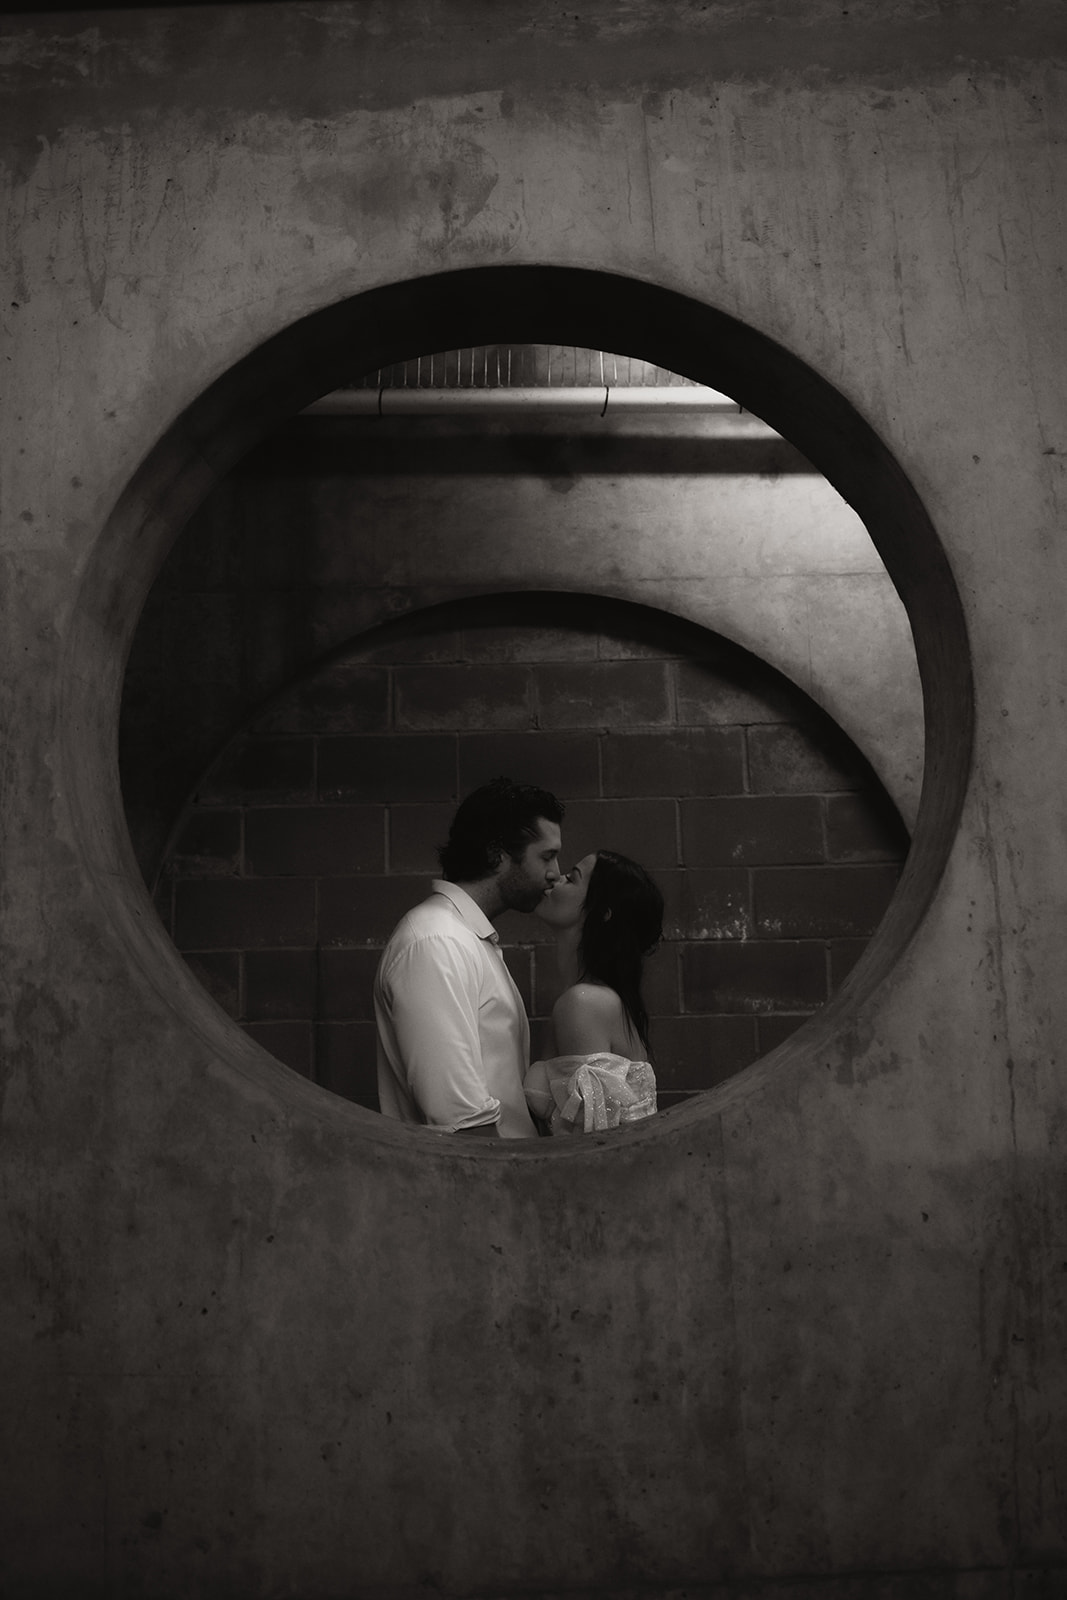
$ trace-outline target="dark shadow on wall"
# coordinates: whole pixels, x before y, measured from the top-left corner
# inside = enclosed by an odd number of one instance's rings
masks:
[[[837,726],[786,678],[739,647],[690,623],[641,606],[587,596],[539,593],[475,598],[425,610],[371,631],[286,688],[242,727],[199,783],[175,829],[156,883],[156,907],[182,954],[222,1007],[274,1055],[329,1090],[376,1109],[371,987],[379,950],[399,915],[426,893],[457,797],[499,771],[544,784],[566,801],[564,853],[568,862],[603,844],[642,859],[661,883],[668,907],[667,935],[650,968],[649,993],[662,1106],[714,1085],[780,1043],[838,988],[875,930],[894,892],[909,843],[899,816],[868,764]],[[534,1052],[557,990],[553,955],[536,920],[514,915],[500,926],[507,958],[534,1022]]]
[[[475,431],[468,420],[450,423],[449,419],[311,417],[296,419],[269,451],[269,471],[275,479],[364,477],[368,472],[367,450],[372,451],[375,474],[414,476],[529,475],[545,478],[572,476],[632,477],[641,475],[698,477],[812,475],[814,467],[788,441],[777,436],[733,437],[671,436],[628,418],[629,427],[610,432],[598,420],[592,427],[583,418],[567,418],[565,430],[553,422],[526,421],[525,425]],[[239,470],[262,471],[266,461],[252,457]]]

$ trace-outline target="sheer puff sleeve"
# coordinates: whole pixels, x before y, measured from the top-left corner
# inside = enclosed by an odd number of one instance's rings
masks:
[[[552,1134],[601,1132],[638,1121],[656,1114],[656,1082],[651,1064],[606,1053],[554,1057],[532,1063],[524,1078],[524,1089],[529,1110],[547,1126]]]

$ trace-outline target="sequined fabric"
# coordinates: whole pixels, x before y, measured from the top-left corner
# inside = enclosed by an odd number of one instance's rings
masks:
[[[634,1122],[656,1114],[656,1084],[653,1069],[647,1061],[634,1061],[609,1053],[570,1055],[533,1062],[524,1077],[524,1090],[530,1110],[553,1134],[601,1132]]]

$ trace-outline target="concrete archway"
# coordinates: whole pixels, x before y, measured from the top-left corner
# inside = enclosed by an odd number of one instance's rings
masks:
[[[146,919],[122,817],[113,754],[124,659],[145,594],[179,529],[214,483],[279,419],[340,384],[357,367],[364,371],[446,345],[541,340],[623,348],[731,394],[796,445],[853,507],[865,524],[910,615],[924,691],[926,715],[926,777],[914,841],[900,889],[865,957],[837,997],[772,1059],[783,1066],[801,1050],[816,1049],[854,1005],[882,980],[920,922],[951,845],[965,787],[971,738],[971,680],[963,615],[946,557],[917,495],[885,446],[842,395],[805,364],[763,335],[711,307],[646,282],[583,269],[518,266],[457,271],[374,289],[306,317],[268,340],[204,393],[158,444],[119,500],[88,568],[67,658],[66,739],[70,786],[83,820],[82,841],[104,893],[112,894],[133,945],[165,988],[171,959],[165,940],[145,942]],[[215,1018],[201,1020],[215,1035]]]

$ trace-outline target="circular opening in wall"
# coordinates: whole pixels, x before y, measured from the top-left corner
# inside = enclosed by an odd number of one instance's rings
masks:
[[[899,889],[852,974],[808,1026],[773,1052],[777,1066],[826,1041],[888,971],[918,923],[941,869],[958,815],[970,738],[970,686],[961,613],[946,561],[915,493],[883,446],[843,398],[780,347],[708,308],[663,290],[607,275],[562,269],[503,268],[457,273],[369,292],[291,326],[225,375],[162,441],[117,506],[88,577],[78,628],[72,642],[71,706],[82,741],[71,767],[83,807],[83,841],[99,863],[101,891],[112,893],[141,959],[153,965],[159,988],[175,983],[173,948],[164,938],[146,943],[120,797],[108,764],[85,758],[84,733],[96,723],[101,739],[111,737],[121,692],[122,646],[131,638],[149,589],[175,537],[208,495],[223,499],[234,490],[231,468],[284,418],[351,384],[353,370],[367,373],[430,349],[483,347],[489,331],[530,343],[550,334],[586,349],[631,348],[648,362],[729,395],[797,449],[853,507],[876,545],[910,618],[924,691],[927,752],[923,800]],[[226,1023],[212,1013],[201,1025],[225,1051]],[[375,601],[388,600],[390,550],[381,551],[384,573]],[[352,528],[352,539],[374,540],[376,530],[366,518]],[[776,1040],[752,1021],[758,1054]],[[351,598],[340,580],[331,589],[342,611]],[[212,599],[217,615],[229,604],[219,583]],[[434,519],[423,517],[420,537],[434,539]],[[103,701],[86,692],[91,682],[110,688]],[[423,591],[420,606],[439,604],[442,596]],[[227,980],[218,967],[210,979],[221,993]],[[721,1086],[700,1100],[710,1106],[725,1092]],[[313,980],[324,995],[321,958]],[[259,982],[271,986],[264,962]],[[605,599],[603,572],[595,590]],[[289,549],[301,550],[298,532]]]
[[[127,669],[120,748],[128,819],[164,925],[208,991],[273,1055],[319,1084],[378,1110],[371,996],[378,957],[400,915],[424,899],[458,798],[499,771],[552,789],[566,804],[565,865],[600,847],[619,849],[652,871],[669,906],[667,935],[645,975],[661,1110],[734,1074],[784,1040],[838,989],[885,912],[907,845],[891,796],[911,820],[921,774],[921,697],[907,617],[860,520],[792,445],[725,395],[629,356],[574,347],[499,345],[439,352],[357,377],[274,430],[213,491],[176,541],[143,610]],[[533,1059],[554,1055],[546,1020],[563,982],[542,922],[515,916],[499,929],[533,1028]],[[522,596],[469,591],[518,582],[540,587]]]
[[[457,799],[502,771],[565,797],[565,863],[605,846],[642,861],[665,897],[665,933],[643,974],[661,1111],[715,1086],[785,1040],[840,987],[885,913],[907,853],[908,831],[870,764],[825,711],[778,671],[722,636],[668,613],[594,594],[531,593],[479,595],[415,611],[366,632],[260,706],[201,777],[168,842],[155,882],[156,908],[203,986],[271,1053],[325,1088],[378,1110],[372,987],[380,952],[400,916],[426,896]],[[496,923],[504,954],[531,1021],[533,1060],[555,1055],[549,1017],[562,985],[552,931],[540,918],[509,911]]]

